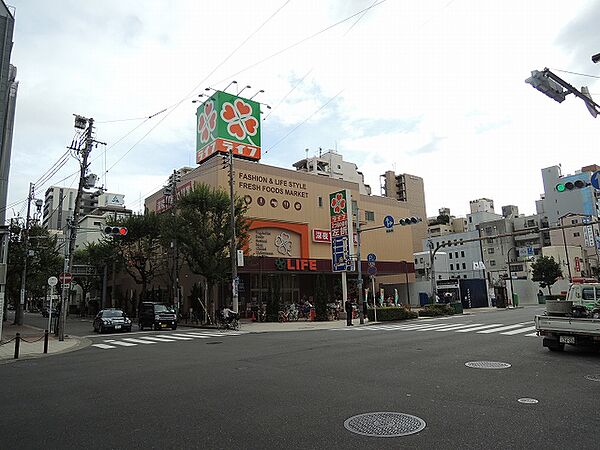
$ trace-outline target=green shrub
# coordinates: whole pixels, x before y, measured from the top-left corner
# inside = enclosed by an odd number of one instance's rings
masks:
[[[430,317],[452,315],[456,312],[454,310],[451,306],[444,304],[431,304],[429,305],[425,305],[423,309],[418,312],[419,317]]]
[[[410,311],[403,307],[377,307],[377,321],[387,321],[400,320],[413,319],[418,318],[418,314],[414,311]],[[369,321],[374,321],[374,309],[370,307],[367,311],[367,316]]]

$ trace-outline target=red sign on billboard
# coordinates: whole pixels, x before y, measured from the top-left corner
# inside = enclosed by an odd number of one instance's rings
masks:
[[[330,230],[318,229],[313,229],[312,232],[312,238],[314,242],[318,242],[329,243],[331,242],[331,234]]]

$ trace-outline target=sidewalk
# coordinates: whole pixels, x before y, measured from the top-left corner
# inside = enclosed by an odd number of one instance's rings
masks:
[[[14,361],[15,343],[15,339],[16,333],[20,333],[21,339],[19,353],[19,359],[34,358],[76,350],[87,345],[87,340],[73,336],[66,336],[64,341],[60,341],[53,334],[49,334],[48,351],[47,355],[43,353],[44,345],[44,330],[27,325],[14,325],[9,321],[3,323],[3,325],[0,349],[0,364],[4,362]]]
[[[268,332],[297,331],[318,330],[323,330],[341,328],[346,326],[346,320],[314,322],[302,320],[287,322],[253,322],[249,319],[240,319],[240,330],[257,333]],[[180,322],[178,327],[184,327],[210,329],[214,329],[216,327],[191,324],[187,324]],[[365,318],[365,325],[360,325],[359,319],[353,319],[353,326],[365,326],[372,325],[380,322],[370,322]]]

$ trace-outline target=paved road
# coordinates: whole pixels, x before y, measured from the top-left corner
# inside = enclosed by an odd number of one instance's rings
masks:
[[[3,389],[2,400],[3,418],[0,448],[316,448],[597,448],[599,382],[587,381],[584,376],[600,373],[600,355],[572,349],[554,354],[541,347],[540,337],[527,337],[526,332],[514,334],[463,332],[457,330],[492,324],[518,325],[505,331],[524,328],[537,308],[456,317],[429,321],[433,327],[412,329],[354,328],[344,331],[329,330],[279,333],[256,333],[173,340],[174,335],[188,337],[205,331],[183,330],[160,332],[132,333],[131,338],[143,341],[159,338],[154,344],[114,345],[105,341],[123,341],[121,334],[90,337],[95,344],[106,344],[112,348],[92,347],[73,353],[0,366],[3,383],[11,389]],[[402,412],[424,419],[427,428],[416,434],[394,438],[374,438],[354,434],[343,428],[344,421],[354,415],[379,411]],[[466,361],[505,361],[513,366],[499,371],[466,368]],[[536,398],[537,404],[521,404],[517,400],[524,397]]]

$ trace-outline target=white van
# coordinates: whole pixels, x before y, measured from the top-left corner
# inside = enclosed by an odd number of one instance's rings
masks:
[[[574,305],[579,305],[584,306],[591,311],[595,308],[600,307],[600,283],[586,283],[571,284],[568,291],[566,298],[567,301],[572,301]]]

